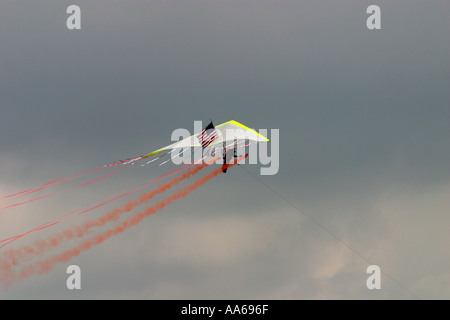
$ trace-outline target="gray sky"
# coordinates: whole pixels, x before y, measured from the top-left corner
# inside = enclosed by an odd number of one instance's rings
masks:
[[[303,212],[299,212],[240,168],[235,168],[124,233],[53,269],[49,274],[28,278],[0,292],[0,298],[114,298],[323,299],[413,299],[408,290],[420,298],[450,298],[450,262],[448,257],[450,201],[449,142],[450,24],[448,18],[450,3],[443,1],[225,1],[76,1],[81,9],[81,30],[66,29],[68,1],[0,1],[0,194],[4,195],[159,148],[170,143],[170,135],[175,128],[193,129],[193,121],[213,119],[216,124],[234,119],[256,129],[280,129],[280,170],[275,176],[259,176],[262,180]],[[0,233],[4,239],[113,193],[156,176],[163,168],[135,167],[81,190],[0,213]],[[381,291],[366,289],[368,263],[308,218],[304,212],[402,285],[406,290],[383,274]],[[82,290],[70,292],[66,287],[66,267],[72,263],[82,267]],[[381,30],[368,31],[366,8],[373,3],[381,6]],[[17,247],[31,243],[32,237],[15,242]],[[259,165],[246,165],[253,174],[259,174]],[[37,238],[54,232],[49,228]],[[107,209],[90,212],[98,216]]]

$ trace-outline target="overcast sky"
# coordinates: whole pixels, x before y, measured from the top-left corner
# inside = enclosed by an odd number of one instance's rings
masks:
[[[240,0],[222,1],[0,1],[0,194],[5,195],[132,156],[143,154],[169,144],[172,131],[177,128],[193,129],[194,121],[213,119],[216,124],[234,119],[256,129],[280,129],[280,168],[276,175],[258,177],[279,196],[238,166],[121,235],[116,236],[43,275],[30,277],[0,292],[0,299],[66,298],[167,299],[211,298],[222,299],[375,299],[450,298],[449,220],[450,204],[449,143],[450,103],[450,30],[448,1],[261,1]],[[80,190],[0,212],[0,239],[12,236],[112,193],[157,176],[162,168],[136,166]],[[82,290],[70,291],[66,288],[66,267],[72,263],[81,266]],[[381,291],[366,289],[368,260],[383,270]],[[81,7],[81,30],[66,29],[66,8],[73,3]],[[381,30],[368,30],[366,8],[373,3],[381,7]],[[32,239],[24,237],[10,248],[30,244]],[[259,176],[259,165],[246,165],[245,169]],[[37,238],[52,234],[50,227]],[[106,208],[89,213],[100,216]],[[77,217],[65,227],[84,220]]]

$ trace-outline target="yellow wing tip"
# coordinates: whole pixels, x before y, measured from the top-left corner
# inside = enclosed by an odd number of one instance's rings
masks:
[[[142,157],[142,158],[146,158],[152,156],[161,152],[166,151],[164,150],[158,150],[160,151],[155,151],[143,156]]]
[[[217,126],[220,126],[229,123],[234,124],[238,126],[244,128],[242,129],[248,130],[254,133],[260,137],[266,140],[267,142],[270,141],[269,139],[252,129],[234,120],[229,120],[231,121],[228,121]]]

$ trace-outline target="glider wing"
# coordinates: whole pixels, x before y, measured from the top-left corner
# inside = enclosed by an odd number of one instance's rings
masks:
[[[268,139],[254,130],[234,120],[232,120],[216,126],[215,128],[217,133],[217,136],[211,144],[214,145],[225,141],[240,140],[246,140],[258,142],[266,142],[270,140]],[[198,139],[199,133],[195,133],[195,134],[191,136],[169,145],[142,156],[142,158],[146,158],[157,154],[161,152],[173,149],[193,147],[201,147],[202,145]]]

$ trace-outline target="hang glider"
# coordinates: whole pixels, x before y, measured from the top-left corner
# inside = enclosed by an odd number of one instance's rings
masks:
[[[265,137],[257,132],[238,122],[234,120],[232,120],[216,126],[215,127],[218,137],[210,144],[215,144],[224,142],[228,141],[241,140],[247,139],[251,141],[260,142],[267,142],[270,140]],[[154,151],[142,156],[142,158],[146,158],[157,154],[161,152],[173,149],[191,147],[201,147],[202,145],[198,137],[199,132],[196,134],[164,147]]]
[[[202,131],[191,136],[159,149],[142,156],[142,158],[147,158],[158,154],[162,152],[175,149],[195,147],[210,148],[220,144],[225,147],[226,143],[232,141],[236,143],[239,140],[247,140],[250,142],[267,142],[270,140],[252,129],[234,120],[232,120],[215,126],[211,123],[206,126]],[[230,158],[230,155],[226,155],[226,152],[223,152],[224,161],[223,172],[226,172],[227,167],[226,164],[227,157]],[[227,149],[232,149],[236,149],[232,147]]]

